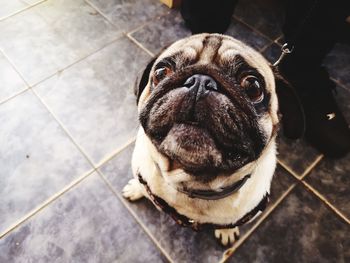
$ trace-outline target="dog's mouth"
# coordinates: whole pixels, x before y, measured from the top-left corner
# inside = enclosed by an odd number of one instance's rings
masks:
[[[164,85],[162,90],[167,92],[155,91],[140,114],[140,121],[146,133],[158,150],[184,170],[193,174],[225,172],[229,171],[233,172],[258,158],[266,143],[265,138],[257,123],[258,117],[254,110],[247,102],[245,98],[232,88],[225,88],[228,83],[211,82],[211,77],[205,79],[196,86],[194,82],[184,81],[184,85],[177,86],[170,82]]]
[[[194,172],[200,169],[218,167],[222,162],[223,158],[222,153],[218,150],[215,142],[208,132],[204,129],[192,124],[178,123],[173,125],[159,146],[160,151],[170,158],[178,166],[182,166],[186,170]]]

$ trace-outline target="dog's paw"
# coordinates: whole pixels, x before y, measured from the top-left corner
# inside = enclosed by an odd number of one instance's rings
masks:
[[[123,197],[130,200],[131,201],[135,201],[143,197],[144,196],[142,190],[140,183],[135,179],[131,179],[126,186],[125,185],[122,191],[122,193]]]
[[[225,229],[216,229],[215,232],[215,237],[220,241],[222,245],[226,246],[231,245],[236,241],[239,239],[239,228],[237,227],[233,228]]]

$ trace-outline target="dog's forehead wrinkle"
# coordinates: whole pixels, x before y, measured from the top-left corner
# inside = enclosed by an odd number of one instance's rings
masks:
[[[200,52],[199,57],[199,61],[201,61],[201,63],[208,63],[208,64],[215,61],[217,54],[222,42],[222,38],[217,36],[216,36],[209,35],[205,37],[202,42],[203,42],[202,50]]]
[[[247,50],[247,46],[245,45],[241,42],[237,40],[233,39],[223,39],[220,47],[218,50],[218,54],[219,56],[223,56],[223,52],[224,53],[228,51],[234,52],[240,54],[242,54],[246,52],[252,52],[253,50],[249,48]]]
[[[162,53],[159,57],[161,58],[168,57],[175,55],[176,53],[183,52],[184,57],[185,56],[195,56],[201,51],[203,46],[202,39],[197,36],[194,38],[193,36],[188,38],[180,40],[174,43],[165,50]]]
[[[221,59],[226,60],[228,61],[233,60],[237,57],[236,56],[240,55],[240,52],[239,51],[235,49],[230,48],[220,53],[218,51],[218,55],[219,55]]]
[[[203,42],[199,39],[191,41],[190,41],[184,46],[186,47],[190,47],[194,49],[195,51],[200,52],[200,51],[203,47]]]

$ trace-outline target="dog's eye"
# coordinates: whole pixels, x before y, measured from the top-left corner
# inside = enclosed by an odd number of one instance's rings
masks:
[[[164,78],[172,73],[172,70],[170,68],[166,67],[163,67],[156,69],[153,75],[153,76],[152,80],[155,86],[158,85],[159,82],[164,79]]]
[[[248,75],[241,80],[241,86],[244,88],[247,95],[250,99],[252,102],[257,103],[261,102],[263,99],[263,90],[262,85],[258,78],[254,76],[250,75]]]

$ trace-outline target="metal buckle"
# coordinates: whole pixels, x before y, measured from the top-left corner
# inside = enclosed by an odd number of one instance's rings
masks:
[[[277,61],[272,65],[275,66],[279,65],[283,58],[288,54],[292,53],[294,48],[294,46],[289,46],[288,42],[287,44],[286,42],[281,48],[281,54]]]

